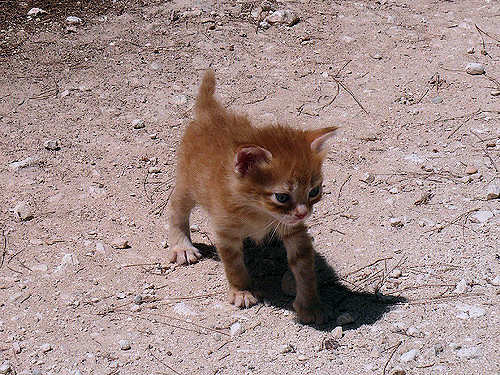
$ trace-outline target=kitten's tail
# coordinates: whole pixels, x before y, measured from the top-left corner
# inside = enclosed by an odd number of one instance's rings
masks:
[[[200,86],[198,96],[196,102],[195,109],[196,119],[201,120],[207,116],[212,120],[220,119],[220,116],[226,112],[221,105],[217,101],[214,96],[216,83],[214,70],[208,69],[205,73]]]

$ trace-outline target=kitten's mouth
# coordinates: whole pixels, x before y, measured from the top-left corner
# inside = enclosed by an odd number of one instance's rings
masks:
[[[282,221],[285,225],[292,226],[296,225],[305,221],[309,216],[308,214],[307,216],[303,218],[289,217],[285,217]]]

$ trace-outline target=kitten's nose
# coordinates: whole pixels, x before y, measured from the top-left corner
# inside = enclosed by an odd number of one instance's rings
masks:
[[[307,216],[308,210],[306,206],[304,205],[298,205],[295,210],[294,215],[296,218],[301,219],[305,218]]]

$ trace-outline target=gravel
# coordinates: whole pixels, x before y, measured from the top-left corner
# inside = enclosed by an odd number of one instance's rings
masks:
[[[140,119],[135,119],[131,121],[131,125],[132,125],[134,129],[141,129],[145,127],[145,123],[144,120]]]
[[[119,343],[120,349],[126,351],[131,349],[131,345],[129,341],[124,339],[123,339],[119,341]]]
[[[244,332],[244,328],[243,327],[239,322],[234,322],[230,327],[230,331],[231,337],[233,337],[238,336]]]
[[[400,362],[409,362],[415,360],[418,354],[419,354],[419,350],[417,349],[412,349],[400,355]]]
[[[175,305],[173,309],[174,312],[180,315],[187,316],[195,316],[199,314],[196,312],[184,302],[180,302]]]
[[[456,355],[461,358],[467,359],[471,359],[480,357],[481,355],[481,349],[476,346],[472,346],[474,347],[464,348],[459,349],[456,351]]]
[[[7,374],[11,372],[12,370],[10,363],[7,361],[6,361],[1,364],[3,365],[0,365],[0,374]]]
[[[45,343],[40,346],[40,350],[44,353],[46,353],[52,350],[53,349],[51,345],[52,344],[46,343]]]
[[[500,197],[500,183],[496,182],[488,185],[486,189],[486,198],[487,200],[491,200],[496,199]]]
[[[343,334],[343,331],[342,326],[338,326],[334,328],[331,333],[332,338],[337,339],[337,340],[342,338]]]
[[[58,140],[48,140],[44,142],[44,147],[45,149],[55,151],[60,149],[59,142]]]
[[[129,241],[123,238],[118,238],[114,239],[111,245],[113,248],[118,249],[125,249],[130,247],[129,242]]]
[[[491,211],[483,210],[479,210],[481,211],[477,211],[470,215],[470,221],[473,223],[483,224],[485,223],[494,216],[492,212]]]
[[[30,206],[25,202],[21,202],[17,203],[13,210],[14,213],[19,220],[24,221],[28,221],[34,218],[34,215],[32,211]]]
[[[39,162],[39,159],[35,157],[28,157],[22,160],[10,163],[9,166],[12,170],[16,171],[23,168],[35,165]]]
[[[77,25],[82,23],[82,19],[78,17],[74,16],[68,16],[66,19],[66,23],[70,25]]]
[[[468,63],[466,66],[465,70],[468,74],[473,75],[481,75],[485,73],[485,69],[483,65],[479,63],[473,63]]]

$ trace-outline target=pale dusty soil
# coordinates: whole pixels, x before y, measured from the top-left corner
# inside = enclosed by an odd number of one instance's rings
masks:
[[[498,199],[486,200],[486,185],[500,181],[500,96],[491,96],[500,79],[500,3],[496,1],[291,1],[271,4],[273,9],[291,9],[302,18],[294,27],[277,25],[262,31],[249,13],[259,1],[173,2],[145,1],[112,8],[105,14],[79,12],[84,22],[73,34],[65,32],[64,12],[54,13],[52,23],[3,25],[0,65],[0,221],[0,364],[9,360],[11,372],[35,374],[390,374],[398,365],[409,374],[499,374],[499,309],[500,207]],[[192,216],[193,240],[204,245],[205,259],[187,267],[170,267],[162,243],[166,238],[165,202],[174,183],[175,148],[189,119],[202,71],[210,66],[217,72],[219,97],[230,107],[247,112],[257,122],[283,121],[298,127],[343,126],[325,162],[325,195],[310,222],[318,257],[318,271],[323,299],[339,314],[349,312],[356,321],[344,326],[343,338],[332,338],[335,322],[321,327],[303,326],[295,321],[290,298],[280,291],[280,280],[287,267],[280,244],[256,249],[250,244],[246,256],[254,278],[266,296],[265,302],[243,311],[227,304],[223,267],[210,245],[211,225],[201,211]],[[19,202],[27,202],[33,211],[33,220],[19,221],[12,210]],[[487,75],[474,76],[464,73],[467,62],[481,62]],[[494,215],[483,224],[473,223],[476,208]],[[110,244],[119,237],[130,241],[128,249],[114,249]],[[9,164],[31,157],[36,161],[15,171]],[[415,360],[400,361],[400,356],[412,349],[419,350]],[[45,150],[46,140],[60,140],[60,150]],[[238,322],[245,330],[231,338],[229,327]],[[414,204],[427,191],[433,195],[426,204]],[[146,127],[134,130],[131,121],[143,118]],[[120,350],[119,340],[129,340],[132,349]],[[391,226],[390,218],[402,218],[402,227]],[[374,182],[361,182],[367,172],[375,176]],[[136,295],[141,295],[144,303],[134,308]],[[466,168],[475,167],[479,171],[467,177]],[[161,173],[147,173],[151,166],[159,167]],[[394,268],[402,271],[401,277],[392,277]],[[43,352],[42,344],[50,344],[51,350]],[[345,89],[349,89],[367,113]],[[480,34],[474,24],[490,35]],[[438,95],[443,103],[431,102]]]

